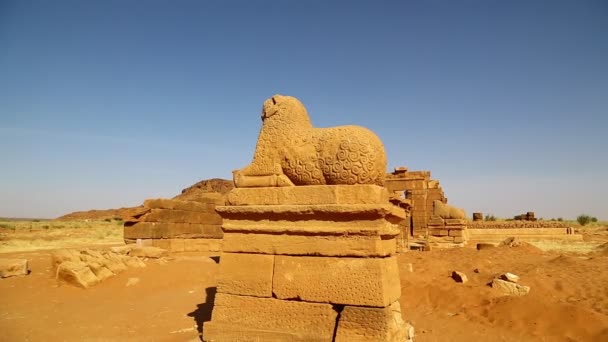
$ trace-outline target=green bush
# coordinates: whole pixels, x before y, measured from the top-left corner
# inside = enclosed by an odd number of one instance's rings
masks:
[[[585,226],[587,224],[592,221],[592,219],[589,215],[583,214],[582,214],[578,216],[576,220],[581,226]]]
[[[493,215],[486,214],[485,218],[483,219],[486,221],[495,221],[497,220],[495,216]]]
[[[598,222],[598,219],[595,217],[591,217],[591,222],[594,223]]]
[[[557,220],[557,221],[562,222],[563,220],[562,216],[561,218],[560,216]]]

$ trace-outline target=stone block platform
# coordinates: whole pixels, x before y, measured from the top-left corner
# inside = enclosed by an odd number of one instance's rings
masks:
[[[203,341],[406,341],[412,337],[414,329],[402,319],[399,301],[401,291],[396,256],[396,237],[401,232],[398,226],[405,218],[405,211],[389,202],[387,189],[374,185],[312,186],[257,188],[236,188],[228,196],[228,205],[215,208],[223,220],[224,241],[219,266],[218,286],[211,321],[204,323]]]

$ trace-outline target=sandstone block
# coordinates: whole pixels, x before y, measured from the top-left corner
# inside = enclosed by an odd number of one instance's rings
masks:
[[[123,263],[121,259],[115,256],[107,256],[106,258],[101,261],[101,264],[108,268],[111,271],[115,274],[117,274],[127,269],[127,266]]]
[[[95,275],[87,265],[87,264],[83,262],[79,262],[65,261],[58,266],[57,273],[57,278],[70,284],[84,288],[88,288],[95,285],[99,283],[100,280]]]
[[[175,210],[192,211],[210,213],[214,213],[215,208],[215,204],[208,204],[202,203],[195,201],[186,201],[170,199],[148,199],[144,201],[144,207],[151,209],[168,209]]]
[[[25,275],[29,275],[30,271],[29,263],[27,259],[0,259],[0,278],[4,278],[14,276]]]
[[[225,196],[220,193],[210,192],[206,192],[208,193],[200,193],[193,197],[189,198],[189,200],[198,202],[203,203],[216,205],[225,205],[226,201]]]
[[[93,261],[86,263],[96,277],[101,281],[102,281],[113,276],[114,274],[112,271],[101,263]]]
[[[483,221],[483,213],[476,212],[474,213],[473,214],[473,221]]]
[[[467,225],[467,220],[465,219],[445,219],[445,221],[446,225],[451,226],[458,226]]]
[[[204,322],[204,332],[203,341],[224,342],[232,342],[236,341],[243,342],[282,342],[286,341],[295,342],[324,341],[332,341],[324,337],[314,337],[309,334],[301,333],[297,333],[279,330],[275,330],[261,329],[253,327],[242,327],[244,326],[228,323],[219,323],[214,321]]]
[[[222,250],[222,239],[183,239],[184,247],[184,251],[187,252],[199,251],[202,252],[218,252]]]
[[[400,304],[397,300],[389,306],[384,308],[377,308],[350,306],[345,306],[340,315],[337,328],[335,342],[355,342],[380,341],[397,342],[406,341],[413,337],[413,332],[411,327],[402,319]]]
[[[431,226],[444,226],[445,224],[444,220],[442,219],[429,219],[428,221],[428,225]]]
[[[382,204],[388,202],[388,191],[383,187],[375,185],[351,185],[317,186],[316,185],[303,187],[273,187],[251,188],[235,188],[228,195],[228,203],[233,206],[256,205],[280,205],[287,204],[291,205],[354,204]]]
[[[502,274],[499,277],[500,279],[514,283],[516,283],[519,281],[520,277],[512,273],[507,273],[509,272]]]
[[[70,249],[61,249],[59,250],[53,251],[51,255],[54,267],[55,266],[56,267],[60,264],[65,261],[80,262],[81,260],[80,252],[76,250]]]
[[[272,286],[274,259],[273,255],[234,253],[222,253],[220,257],[218,282],[217,289],[218,292],[238,295],[246,295],[258,297],[272,297]]]
[[[463,235],[463,231],[458,229],[451,229],[450,228],[448,236],[458,237],[462,237]]]
[[[491,286],[496,289],[505,294],[517,296],[522,296],[528,294],[530,290],[530,286],[525,286],[508,281],[502,280],[497,278],[492,281]]]
[[[230,329],[243,332],[244,341],[265,341],[267,337],[279,336],[284,337],[283,341],[289,341],[292,337],[296,340],[321,341],[332,341],[337,313],[330,304],[309,303],[297,301],[287,301],[270,298],[261,298],[217,293],[215,299],[211,322],[204,323],[204,341],[233,341]]]
[[[168,255],[168,251],[167,250],[156,247],[142,246],[137,246],[132,248],[129,254],[131,256],[139,257],[158,258],[163,257]]]
[[[302,235],[235,233],[226,233],[223,240],[223,252],[274,254],[281,255],[300,255],[368,257],[373,256],[382,257],[396,254],[396,239],[385,239],[379,236],[368,236],[348,235],[344,236],[330,235]]]
[[[273,285],[273,294],[280,299],[296,299],[313,302],[378,307],[386,307],[400,297],[401,292],[398,267],[396,257],[378,258],[346,258],[275,256],[275,263]]]
[[[140,221],[147,222],[160,222],[183,223],[213,224],[221,224],[222,222],[221,218],[218,214],[214,213],[194,212],[181,210],[159,209],[151,209],[150,212],[140,218]]]
[[[436,235],[441,236],[447,236],[449,235],[449,231],[447,230],[441,229],[443,230],[439,230],[439,233]],[[434,233],[433,235],[435,235]]]
[[[454,237],[454,243],[463,243],[465,242],[465,238],[461,236],[459,237]]]

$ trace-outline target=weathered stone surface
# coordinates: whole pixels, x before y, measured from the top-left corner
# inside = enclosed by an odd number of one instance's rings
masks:
[[[462,237],[463,235],[463,231],[461,230],[456,229],[452,229],[450,230],[448,235],[454,237]]]
[[[328,340],[327,336],[314,337],[309,334],[303,333],[297,333],[288,331],[261,329],[253,327],[245,327],[229,323],[219,323],[214,321],[204,322],[204,341],[223,342],[232,342],[236,341],[243,342],[282,342],[286,341],[295,342],[324,341],[331,341],[331,336]]]
[[[163,257],[168,255],[168,251],[164,249],[156,247],[142,246],[136,246],[131,249],[131,250],[129,254],[131,256],[139,257],[158,258]]]
[[[66,261],[61,263],[58,267],[57,272],[57,278],[70,284],[85,288],[88,288],[95,285],[99,283],[100,281],[86,264],[87,263],[81,262]]]
[[[328,217],[320,217],[323,215],[306,214],[307,217],[299,219],[294,215],[284,217],[273,217],[273,212],[269,211],[259,219],[250,218],[236,219],[225,219],[222,226],[225,233],[238,232],[249,232],[275,234],[283,233],[288,234],[325,235],[331,234],[344,236],[349,235],[378,236],[397,236],[400,232],[398,224],[389,222],[386,218],[371,217],[366,220],[359,217],[355,217],[349,220],[348,213],[341,214],[336,212]],[[242,210],[240,215],[246,216],[246,210]],[[254,210],[253,215],[258,215]],[[274,218],[270,220],[266,218],[272,217]]]
[[[125,225],[124,230],[124,238],[131,239],[143,238],[148,239],[175,238],[216,238],[220,239],[223,237],[223,233],[221,229],[221,224],[182,223],[160,222],[138,222],[131,225]]]
[[[442,218],[447,219],[461,219],[466,220],[466,214],[463,210],[446,204],[439,200],[433,200],[433,214]]]
[[[222,245],[222,239],[183,239],[184,245],[184,251],[189,252],[193,251],[212,252],[217,252],[221,251]]]
[[[141,217],[139,220],[145,222],[191,223],[206,224],[221,224],[222,222],[221,217],[215,213],[196,212],[180,210],[162,209],[150,209],[150,212]]]
[[[466,219],[444,219],[446,226],[466,226],[468,222]],[[450,227],[450,229],[453,229],[455,227]]]
[[[272,297],[272,288],[274,259],[273,255],[234,253],[222,253],[220,257],[219,272],[217,288],[217,292],[239,295],[246,295],[258,297]]]
[[[508,281],[502,280],[497,278],[492,281],[491,286],[496,289],[505,294],[517,296],[522,296],[528,294],[530,290],[530,286],[525,286]]]
[[[382,187],[374,185],[337,185],[335,186],[284,187],[282,188],[270,187],[251,189],[253,188],[237,188],[231,191],[228,195],[228,203],[233,206],[254,205],[302,205],[343,204],[384,204],[388,202],[389,195],[387,190]]]
[[[96,261],[89,261],[91,262],[86,262],[87,265],[91,270],[96,277],[101,281],[102,281],[115,275],[114,274],[109,268],[108,268],[101,263]]]
[[[275,263],[273,285],[273,294],[280,299],[296,299],[313,302],[352,305],[380,307],[386,307],[400,297],[401,292],[398,267],[396,257],[378,258],[344,258],[276,256]]]
[[[259,253],[266,254],[289,255],[345,256],[360,257],[376,256],[380,257],[389,256],[396,253],[396,239],[384,239],[380,236],[336,235],[313,235],[263,234],[241,233],[226,233],[223,242],[223,252],[230,252]]]
[[[13,276],[28,275],[30,271],[29,263],[27,259],[0,259],[0,278],[5,278]]]
[[[115,253],[126,255],[128,254],[133,246],[134,245],[127,245],[123,246],[116,246],[110,247],[110,251],[114,252]]]
[[[115,274],[117,274],[126,270],[127,266],[123,263],[121,259],[116,256],[110,255],[106,256],[101,262],[102,264]]]
[[[460,283],[464,283],[468,282],[468,279],[465,273],[457,271],[453,271],[451,276],[455,281]]]
[[[276,340],[288,341],[292,338],[296,340],[309,341],[331,341],[333,336],[337,313],[330,304],[307,303],[296,301],[287,301],[270,298],[261,298],[246,296],[240,296],[217,293],[215,299],[211,322],[205,322],[203,330],[205,341],[242,341],[234,337],[243,336],[243,341],[257,341]]]
[[[351,306],[345,306],[340,315],[337,328],[335,342],[377,341],[398,342],[407,341],[413,337],[413,329],[402,318],[400,305],[397,301],[387,307],[383,308],[375,308]]]
[[[519,281],[520,277],[512,273],[506,272],[508,273],[501,274],[499,277],[500,279],[514,283],[516,283]]]
[[[266,187],[300,185],[352,184],[375,184],[383,187],[386,171],[386,157],[383,144],[375,134],[366,128],[355,126],[344,126],[328,128],[313,128],[306,109],[298,99],[288,96],[276,95],[264,102],[262,114],[263,121],[252,163],[245,168],[232,172],[236,188],[253,187]]]
[[[144,201],[144,207],[151,209],[167,209],[189,211],[193,211],[209,213],[214,213],[215,205],[202,203],[195,201],[186,201],[171,199],[148,199]]]
[[[79,251],[71,249],[59,249],[61,250],[56,250],[52,252],[51,256],[54,267],[56,267],[60,264],[65,261],[80,262],[81,260],[81,256]]]

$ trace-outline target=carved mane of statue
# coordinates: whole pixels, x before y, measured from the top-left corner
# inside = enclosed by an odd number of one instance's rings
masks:
[[[264,101],[262,113],[262,125],[252,163],[242,169],[233,171],[234,180],[236,187],[265,187],[302,185],[373,184],[383,186],[386,170],[386,157],[382,141],[371,131],[361,126],[342,126],[327,128],[313,128],[306,109],[298,99],[288,96],[276,95]]]

